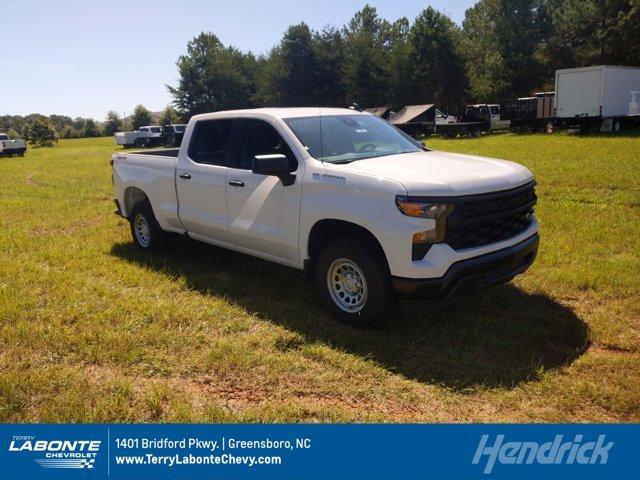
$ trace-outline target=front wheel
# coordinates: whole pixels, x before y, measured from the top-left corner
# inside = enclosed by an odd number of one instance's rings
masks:
[[[337,240],[328,245],[319,256],[316,270],[317,284],[323,298],[334,316],[347,323],[360,326],[381,324],[389,317],[397,302],[383,260],[373,253],[373,249],[357,239],[347,238]]]

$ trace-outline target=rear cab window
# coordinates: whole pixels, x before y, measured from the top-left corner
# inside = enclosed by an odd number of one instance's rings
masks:
[[[197,163],[226,166],[228,163],[229,139],[232,125],[235,120],[226,118],[222,119],[200,120],[195,124],[194,129],[189,147],[188,154],[191,160]]]

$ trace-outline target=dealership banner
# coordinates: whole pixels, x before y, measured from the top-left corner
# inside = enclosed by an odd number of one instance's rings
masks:
[[[212,425],[152,424],[99,424],[73,425],[9,424],[0,426],[0,470],[2,478],[56,479],[237,478],[315,478],[319,479],[460,478],[640,478],[640,425],[565,424],[527,425],[492,424],[455,425],[351,424],[218,424]]]

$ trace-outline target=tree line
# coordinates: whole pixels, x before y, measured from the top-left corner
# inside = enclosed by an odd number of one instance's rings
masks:
[[[104,136],[111,136],[116,132],[125,129],[137,130],[141,126],[149,125],[154,123],[154,116],[144,105],[137,105],[129,118],[123,119],[116,111],[109,111],[102,123],[90,118],[77,117],[73,118],[63,115],[50,115],[32,114],[24,116],[16,115],[6,115],[0,116],[0,132],[6,133],[12,138],[23,138],[30,141],[34,144],[44,146],[53,144],[59,139],[84,138]],[[180,123],[182,118],[175,108],[168,106],[160,115],[155,117],[158,124],[163,125]]]
[[[446,15],[429,6],[411,21],[405,17],[391,21],[381,18],[374,7],[367,5],[359,11],[342,27],[328,26],[316,32],[303,22],[289,27],[278,44],[265,54],[257,56],[223,44],[213,33],[203,32],[187,44],[187,52],[177,60],[179,79],[177,86],[168,86],[175,107],[167,107],[159,118],[142,105],[138,105],[131,116],[124,120],[116,111],[110,111],[102,123],[90,118],[56,115],[0,116],[0,131],[32,140],[36,131],[51,143],[60,138],[109,136],[118,131],[155,123],[162,125],[187,121],[194,114],[228,109],[267,106],[344,106],[354,103],[367,107],[388,105],[396,110],[408,104],[434,103],[449,113],[458,115],[466,102],[493,102],[553,88],[555,69],[604,64],[640,66],[640,0],[481,0],[466,11],[462,25],[458,26]]]
[[[534,91],[553,89],[555,69],[604,64],[640,66],[640,0],[481,0],[467,10],[461,26],[456,25],[448,16],[428,6],[412,22],[405,17],[392,21],[381,18],[374,7],[367,5],[359,11],[342,27],[329,26],[315,32],[305,23],[289,26],[279,43],[266,54],[258,56],[223,44],[213,32],[203,32],[187,44],[187,52],[177,60],[179,79],[177,86],[169,86],[175,105],[185,119],[199,113],[228,109],[267,106],[343,106],[353,103],[366,107],[388,105],[396,109],[408,104],[435,103],[451,113],[459,113],[462,106],[469,102],[492,102],[529,94]]]

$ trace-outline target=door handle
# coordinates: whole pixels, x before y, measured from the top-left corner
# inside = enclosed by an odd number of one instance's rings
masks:
[[[178,176],[183,179],[191,179],[191,175],[188,173],[180,173]]]
[[[245,186],[244,182],[243,182],[239,180],[230,180],[228,183],[229,185],[237,187],[243,187]]]

